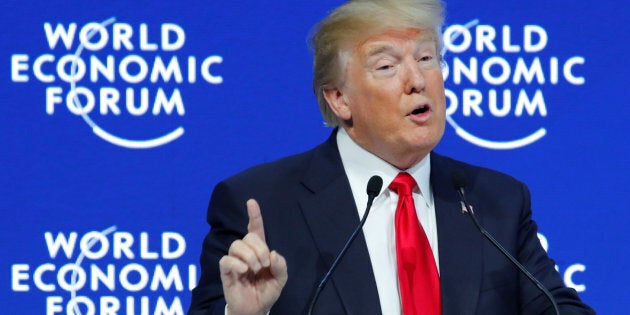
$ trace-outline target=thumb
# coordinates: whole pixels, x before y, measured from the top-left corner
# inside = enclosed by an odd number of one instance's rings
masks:
[[[276,278],[281,288],[284,286],[288,279],[287,266],[285,258],[276,251],[275,250],[270,253],[270,271],[273,277]]]

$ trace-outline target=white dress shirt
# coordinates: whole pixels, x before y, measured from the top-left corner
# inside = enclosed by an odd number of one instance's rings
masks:
[[[363,229],[376,282],[382,314],[402,314],[397,272],[397,268],[395,244],[395,215],[398,199],[398,195],[387,187],[400,172],[407,172],[414,178],[418,185],[413,192],[414,201],[418,218],[427,236],[439,273],[439,265],[436,218],[432,191],[430,184],[430,155],[428,155],[417,164],[406,170],[400,170],[364,149],[354,142],[343,128],[339,128],[337,135],[337,143],[345,171],[349,181],[357,208],[359,217],[363,216],[367,203],[366,187],[369,180],[373,175],[379,175],[383,180],[383,188],[375,199]]]

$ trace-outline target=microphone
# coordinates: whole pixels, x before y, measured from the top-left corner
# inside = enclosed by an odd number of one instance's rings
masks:
[[[381,177],[375,175],[370,178],[368,182],[366,192],[367,190],[368,200],[366,210],[359,224],[355,229],[333,262],[329,269],[320,282],[312,298],[308,309],[307,314],[311,315],[317,300],[322,290],[323,289],[342,258],[361,230],[366,220],[372,205],[373,201],[380,191],[384,182]]]
[[[517,269],[536,285],[546,296],[552,305],[557,315],[560,315],[558,306],[555,300],[549,291],[517,260],[484,228],[481,225],[475,215],[472,208],[466,199],[465,195],[466,179],[464,172],[461,170],[456,170],[451,173],[451,180],[460,197],[460,201],[462,205],[467,211],[476,227],[481,233],[488,240],[507,258],[517,267]]]

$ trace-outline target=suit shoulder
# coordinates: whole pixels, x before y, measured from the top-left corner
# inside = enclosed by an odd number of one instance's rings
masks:
[[[460,170],[464,172],[467,180],[470,184],[479,183],[493,183],[493,185],[522,186],[524,183],[510,175],[493,169],[472,164],[434,153],[432,153],[432,172],[435,167],[448,171],[448,174],[456,170]]]
[[[315,148],[307,151],[300,153],[280,158],[276,160],[263,163],[252,166],[223,180],[224,183],[239,185],[269,185],[276,181],[291,178],[299,178],[300,174],[304,172],[305,167],[313,157]]]

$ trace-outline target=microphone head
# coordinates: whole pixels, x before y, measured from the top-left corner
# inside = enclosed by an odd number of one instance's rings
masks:
[[[367,186],[367,192],[368,196],[374,198],[379,194],[383,184],[383,180],[380,176],[374,175],[369,180]]]
[[[456,189],[462,189],[466,187],[466,178],[465,173],[461,170],[456,170],[451,173],[451,179],[453,184]]]

